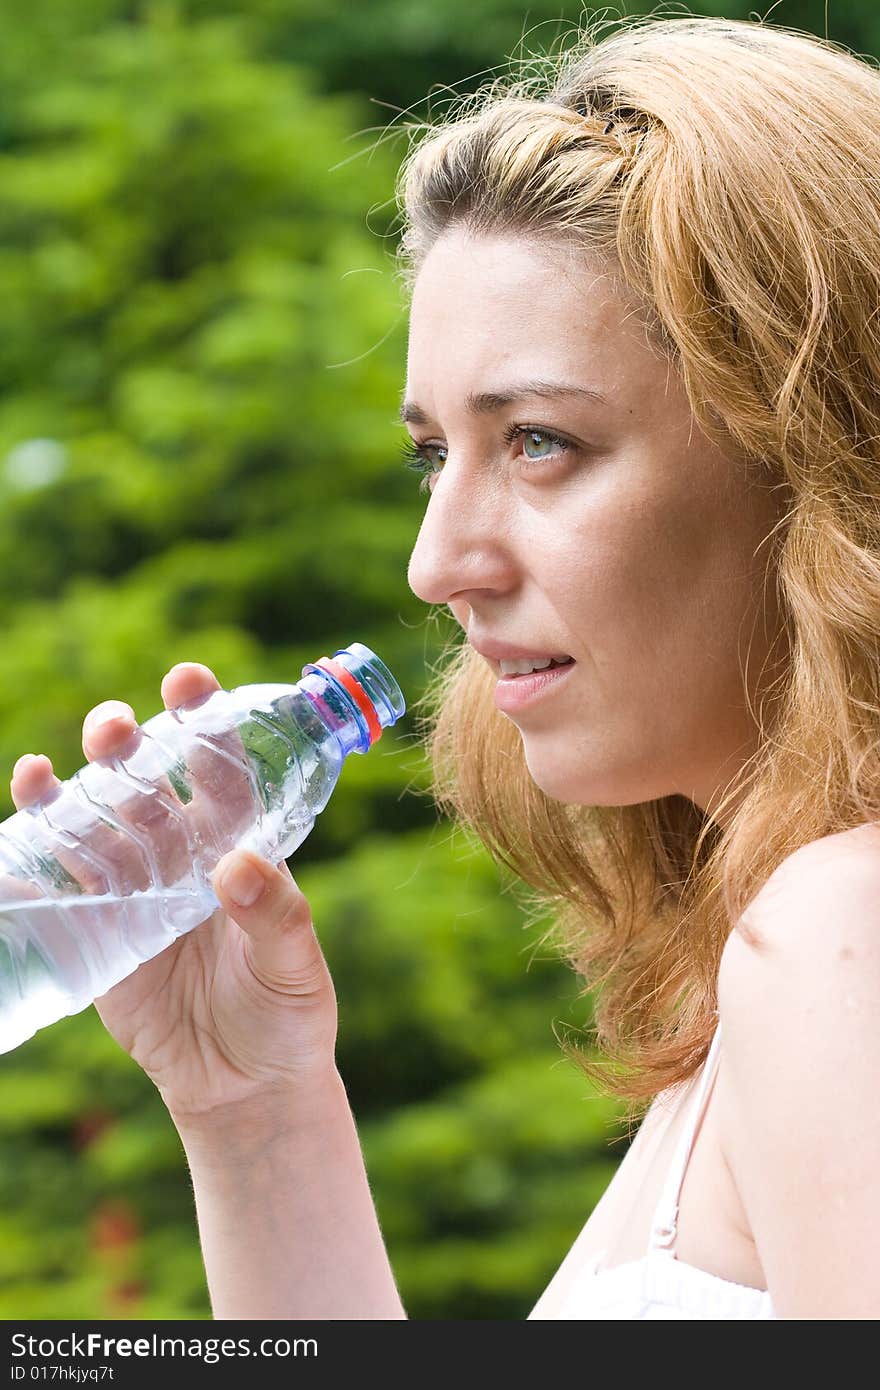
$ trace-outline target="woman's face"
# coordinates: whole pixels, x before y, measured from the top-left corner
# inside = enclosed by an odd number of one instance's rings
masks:
[[[680,792],[710,814],[717,795],[757,745],[755,721],[748,709],[743,670],[753,701],[774,639],[781,631],[772,574],[765,587],[770,533],[780,514],[776,495],[747,478],[743,464],[722,452],[696,426],[683,386],[600,261],[578,249],[511,236],[473,236],[453,227],[433,246],[418,276],[412,300],[404,415],[432,470],[426,511],[408,567],[409,586],[425,603],[447,605],[476,648],[495,641],[536,654],[571,656],[575,664],[537,697],[503,711],[518,727],[531,777],[548,795],[568,804],[630,805]],[[538,380],[602,394],[519,394],[518,385]],[[468,398],[485,392],[500,399],[469,403]],[[528,433],[505,437],[512,427],[527,427]]]

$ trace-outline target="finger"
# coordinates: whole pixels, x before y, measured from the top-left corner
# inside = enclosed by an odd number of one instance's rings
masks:
[[[89,761],[114,755],[127,745],[137,725],[132,707],[123,701],[108,700],[93,708],[86,716],[83,726],[83,752]],[[198,663],[179,663],[168,672],[162,681],[162,695],[166,707],[176,707],[209,691],[219,688],[219,684],[208,668]]]
[[[178,793],[183,785],[186,818],[205,842],[217,846],[218,853],[241,840],[245,830],[262,808],[261,796],[239,727],[239,712],[210,669],[199,662],[187,662],[173,667],[162,681],[162,697],[174,716],[175,724],[167,724],[156,734],[168,753],[178,754],[174,764]],[[219,702],[206,709],[206,703],[213,694]]]
[[[83,723],[82,745],[84,754],[89,761],[111,756],[128,742],[136,726],[135,714],[129,704],[117,700],[108,700],[94,707],[86,716]]]
[[[132,793],[132,787],[117,786],[112,772],[102,778],[99,768],[90,767],[87,780],[90,791],[116,814],[121,825],[129,827],[140,842],[150,841],[163,868],[174,877],[181,866],[176,862],[188,849],[180,834],[175,793],[166,775],[179,763],[174,749],[157,743],[155,734],[146,742],[141,735],[132,707],[123,701],[107,700],[88,713],[83,726],[83,751],[90,764],[116,758],[144,784],[152,784],[161,795],[144,798]],[[213,672],[198,663],[180,663],[168,673],[161,684],[166,707],[174,707],[219,687]],[[166,853],[170,832],[171,854]],[[138,853],[138,861],[143,861],[143,853]]]
[[[161,695],[167,708],[176,708],[206,693],[220,688],[220,683],[208,667],[196,662],[183,662],[175,665],[166,674],[161,683]]]
[[[80,785],[66,789],[52,806],[52,827],[88,842],[89,854],[84,858],[75,852],[69,857],[63,840],[55,847],[55,858],[83,883],[89,875],[89,891],[99,895],[113,890],[124,894],[146,890],[152,882],[155,865],[170,859],[163,851],[169,820],[167,801],[158,795],[150,796],[117,773],[141,737],[133,708],[125,701],[107,700],[92,709],[84,719],[82,744],[87,763],[75,779]],[[188,847],[184,842],[175,845],[179,862]],[[178,862],[170,867],[171,881],[183,866]],[[156,786],[159,791],[161,769],[157,769]]]
[[[88,893],[101,894],[110,891],[111,883],[105,870],[112,864],[114,870],[113,883],[123,892],[149,886],[142,871],[143,855],[134,853],[134,847],[124,841],[115,825],[109,825],[101,818],[96,804],[84,801],[75,794],[74,780],[65,784],[54,774],[50,759],[45,755],[26,754],[16,762],[10,784],[10,792],[17,810],[32,808],[41,802],[40,814],[26,833],[43,859],[30,863],[27,872],[42,875],[45,864],[54,862]],[[126,870],[119,849],[122,840],[125,857],[137,863],[134,879]],[[116,727],[130,730],[133,713],[125,706],[126,719],[114,721]],[[84,858],[74,846],[77,840],[88,840],[88,853]],[[99,771],[101,764],[88,763],[88,771]],[[90,746],[87,737],[83,745]]]
[[[247,935],[249,965],[258,979],[271,988],[290,994],[313,992],[326,977],[326,967],[314,930],[310,905],[286,867],[285,873],[251,851],[233,850],[220,860],[212,876],[212,883],[222,907]]]
[[[112,770],[99,767],[101,760],[115,758],[130,748],[138,730],[133,708],[123,701],[108,700],[90,710],[83,723],[82,749],[88,762],[89,786],[95,798],[90,808],[68,788],[52,801],[51,824],[75,835],[87,834],[91,853],[88,866],[80,862],[80,855],[69,853],[64,842],[52,843],[53,857],[90,891],[98,894],[109,891],[110,877],[122,892],[143,889],[149,885],[151,856],[142,847],[149,840],[160,860],[176,858],[162,851],[167,802],[160,798],[132,797],[130,788],[118,788]],[[45,755],[25,755],[15,766],[9,788],[17,810],[37,803],[62,786]],[[218,684],[209,669],[190,663],[173,669],[170,695],[181,702]],[[93,809],[103,803],[118,817],[108,823]],[[173,837],[178,860],[188,848],[179,833]],[[97,783],[103,772],[108,783],[104,797]],[[134,840],[119,832],[128,824],[134,832]],[[174,864],[172,878],[185,866]],[[102,871],[93,873],[100,864]]]
[[[16,809],[31,805],[40,800],[54,787],[61,784],[54,774],[50,760],[46,755],[24,754],[14,766],[10,783],[10,793]]]
[[[183,662],[177,664],[167,672],[161,684],[161,693],[166,709],[177,712],[178,723],[188,727],[165,726],[164,740],[167,751],[184,744],[180,755],[181,761],[175,761],[176,774],[184,778],[187,791],[200,801],[199,791],[213,786],[216,780],[216,770],[204,767],[217,759],[212,754],[211,745],[217,741],[217,732],[209,726],[201,732],[211,731],[212,737],[205,743],[190,736],[191,718],[195,718],[197,728],[201,726],[201,716],[198,712],[207,697],[222,687],[213,672],[205,665],[195,662]],[[228,750],[237,752],[240,741],[233,731],[228,736],[219,740],[222,746],[228,742],[234,745]],[[201,805],[188,807],[188,815],[194,821],[201,821],[203,817]],[[230,796],[231,788],[223,787],[224,800]],[[195,704],[195,715],[191,709]]]
[[[51,814],[66,790],[63,783],[54,774],[51,761],[46,755],[24,754],[15,764],[10,784],[11,797],[18,811],[44,802],[39,814],[25,832],[23,842],[19,833],[0,837],[0,856],[4,870],[11,871],[3,876],[0,894],[4,900],[25,897],[41,898],[44,892],[43,877],[46,865],[54,861],[68,870],[69,858],[47,833],[45,817]],[[87,886],[73,864],[71,877]]]
[[[89,831],[89,845],[100,852],[108,876],[126,883],[126,891],[141,890],[151,882],[173,884],[191,875],[197,831],[193,793],[199,778],[197,741],[165,712],[138,727],[131,706],[119,701],[107,701],[90,712],[84,724],[84,750],[90,762],[80,775],[92,806],[107,810]],[[173,709],[219,688],[213,673],[197,663],[182,663],[169,672],[162,684],[166,706]],[[77,832],[83,813],[75,798],[56,807],[56,816],[64,828]]]

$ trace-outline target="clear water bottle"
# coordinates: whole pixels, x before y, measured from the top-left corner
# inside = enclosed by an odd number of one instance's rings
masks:
[[[405,713],[404,697],[392,674],[370,648],[354,643],[305,667],[297,684],[255,684],[214,692],[145,721],[117,756],[90,762],[36,805],[24,808],[0,824],[0,1052],[9,1051],[52,1022],[79,1011],[213,913],[220,904],[209,883],[213,867],[232,848],[247,848],[277,863],[290,856],[312,829],[317,814],[327,805],[348,753],[363,753]]]

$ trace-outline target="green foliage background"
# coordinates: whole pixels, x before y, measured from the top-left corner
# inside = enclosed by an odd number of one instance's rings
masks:
[[[412,708],[443,634],[404,582],[422,507],[412,475],[397,466],[396,412],[405,372],[406,308],[393,276],[394,177],[405,142],[377,136],[405,113],[424,119],[518,53],[548,50],[579,22],[582,5],[481,0],[247,0],[33,0],[0,4],[0,394],[0,764],[8,768],[23,751],[48,751],[62,779],[82,764],[81,720],[95,702],[122,697],[143,720],[159,709],[159,680],[175,660],[206,661],[227,687],[254,680],[297,679],[304,663],[357,639],[372,645],[396,674]],[[410,714],[365,759],[349,758],[336,794],[291,864],[309,899],[340,998],[339,1062],[360,1127],[373,1191],[405,1305],[412,1318],[524,1318],[586,1218],[625,1148],[619,1106],[596,1094],[558,1048],[553,1028],[590,1025],[589,1004],[568,971],[543,953],[492,861],[437,818]],[[156,1092],[89,1011],[52,1026],[0,1061],[0,1318],[210,1318],[188,1175],[177,1136]],[[880,20],[871,0],[827,6],[828,35],[863,53],[880,51]],[[770,21],[825,33],[825,3],[781,3]],[[748,5],[726,3],[702,11],[748,18]]]

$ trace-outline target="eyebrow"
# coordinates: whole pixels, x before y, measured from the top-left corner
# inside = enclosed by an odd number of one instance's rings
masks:
[[[608,404],[608,397],[595,389],[561,383],[533,380],[513,384],[502,390],[467,394],[465,398],[465,409],[469,414],[478,415],[497,411],[526,396],[546,398],[572,397],[585,398],[603,404]],[[430,423],[428,415],[416,402],[403,400],[399,413],[401,422],[422,425]]]

